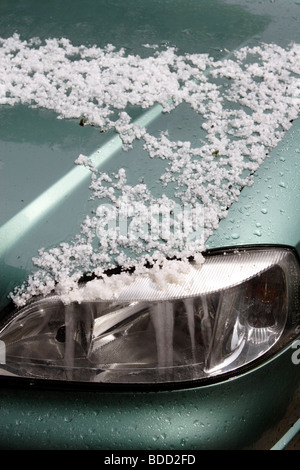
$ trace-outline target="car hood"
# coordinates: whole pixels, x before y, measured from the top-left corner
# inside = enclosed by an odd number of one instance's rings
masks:
[[[162,172],[163,159],[141,159],[140,155],[146,152],[142,142],[138,139],[133,146],[124,150],[122,141],[114,129],[99,133],[99,126],[87,126],[81,118],[57,119],[57,110],[31,106],[21,102],[13,105],[3,104],[0,108],[2,126],[0,131],[1,159],[0,171],[2,198],[0,237],[0,283],[2,308],[11,302],[8,295],[35,271],[40,249],[53,250],[62,245],[67,246],[78,234],[82,234],[82,224],[98,210],[99,202],[92,199],[91,186],[95,167],[108,177],[118,174],[121,182],[120,169],[125,168],[127,174],[126,185],[144,185],[160,198],[163,194],[157,182]],[[61,11],[57,1],[52,12],[33,8],[33,2],[27,1],[22,14],[26,21],[21,24],[18,14],[22,2],[2,6],[1,36],[6,39],[18,33],[20,42],[37,36],[43,41],[49,36],[53,38],[66,37],[75,45],[96,43],[100,48],[110,43],[117,47],[125,47],[127,53],[144,55],[152,43],[169,50],[172,46],[177,47],[177,54],[209,54],[216,61],[225,61],[232,58],[233,52],[246,46],[253,47],[262,43],[275,44],[287,49],[292,41],[300,43],[300,38],[295,15],[299,15],[299,7],[293,2],[279,2],[266,5],[245,6],[243,1],[202,2],[201,10],[194,1],[183,7],[180,1],[163,6],[158,2],[129,2],[126,8],[118,2],[99,2],[91,18],[92,4],[83,10],[80,2],[72,2],[72,21]],[[300,191],[299,179],[300,119],[293,119],[292,125],[255,171],[252,180],[228,200],[228,210],[223,210],[218,222],[203,240],[207,248],[220,248],[264,244],[288,245],[300,250],[299,216],[298,212]],[[195,113],[184,103],[169,114],[164,112],[160,105],[155,104],[146,110],[140,107],[129,109],[133,121],[156,137],[160,131],[182,142],[192,142],[202,122],[195,121]],[[117,28],[112,36],[112,26]],[[219,158],[217,149],[214,157]],[[285,15],[282,20],[283,7]]]
[[[218,228],[207,242],[210,248],[230,246],[265,244],[286,245],[293,247],[299,252],[300,248],[299,221],[299,199],[300,195],[299,178],[299,151],[300,122],[298,118],[293,124],[292,128],[264,162],[255,174],[253,186],[243,188],[239,200],[230,207],[227,218],[221,221]]]

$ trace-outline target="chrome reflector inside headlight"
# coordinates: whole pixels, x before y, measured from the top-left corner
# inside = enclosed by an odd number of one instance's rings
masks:
[[[274,354],[292,342],[299,333],[300,273],[298,260],[293,251],[287,248],[253,248],[249,249],[212,252],[207,256],[202,268],[193,272],[193,283],[176,289],[172,297],[168,291],[150,292],[138,282],[119,295],[118,300],[110,301],[97,300],[65,305],[57,296],[39,300],[16,312],[0,329],[0,375],[81,382],[149,384],[192,381],[217,377],[229,372],[234,372],[260,358]]]

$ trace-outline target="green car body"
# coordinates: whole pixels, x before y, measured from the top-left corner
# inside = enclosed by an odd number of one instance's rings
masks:
[[[183,385],[96,387],[67,383],[62,386],[41,381],[0,381],[0,449],[82,449],[172,451],[187,451],[213,449],[262,449],[283,448],[299,433],[300,405],[300,366],[291,358],[298,352],[291,344],[276,354],[225,378],[203,383]],[[56,120],[55,112],[18,105],[14,107],[1,106],[0,155],[1,200],[0,229],[1,241],[0,278],[1,308],[4,313],[11,307],[7,295],[24,281],[33,268],[31,260],[41,246],[54,246],[78,231],[82,217],[88,211],[88,171],[83,169],[75,183],[68,177],[74,169],[74,159],[81,151],[91,155],[101,149],[109,155],[103,165],[104,170],[119,168],[123,152],[113,133],[102,136],[94,127],[83,129],[71,120]],[[242,1],[136,1],[98,0],[94,2],[39,2],[28,1],[0,2],[0,36],[7,38],[17,32],[26,39],[33,37],[67,37],[76,44],[95,43],[100,46],[110,43],[139,53],[142,44],[167,42],[185,52],[207,52],[222,57],[223,50],[234,50],[247,43],[272,42],[285,46],[294,41],[300,43],[299,19],[300,9],[299,2],[254,2],[249,5]],[[263,246],[282,246],[292,248],[300,257],[300,185],[299,181],[300,123],[298,118],[255,173],[253,186],[245,187],[207,243],[210,250]],[[179,137],[192,132],[192,117],[185,110],[175,124]],[[149,126],[160,129],[162,117],[158,114],[149,117]],[[133,163],[133,178],[137,176]]]

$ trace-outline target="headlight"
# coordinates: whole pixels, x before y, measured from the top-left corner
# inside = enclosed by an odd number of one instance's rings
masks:
[[[160,383],[175,383],[219,378],[228,373],[237,374],[241,368],[263,358],[270,357],[294,341],[299,331],[300,273],[298,260],[293,251],[287,248],[249,248],[245,249],[212,252],[208,254],[201,269],[193,271],[188,285],[175,289],[172,297],[168,291],[147,291],[147,285],[138,282],[122,293],[117,301],[93,301],[64,305],[58,297],[51,297],[39,300],[16,312],[0,329],[0,374],[21,377],[83,382],[147,384]]]

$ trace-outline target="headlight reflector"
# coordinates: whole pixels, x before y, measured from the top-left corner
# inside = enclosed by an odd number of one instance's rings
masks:
[[[208,255],[201,270],[194,273],[193,284],[179,289],[171,295],[167,291],[150,293],[138,283],[122,293],[117,300],[109,301],[96,300],[66,305],[56,296],[38,300],[18,311],[1,326],[0,333],[1,356],[0,375],[32,378],[82,382],[147,384],[162,383],[178,383],[220,377],[224,374],[234,372],[266,355],[273,354],[294,341],[299,330],[300,272],[297,256],[288,248],[253,248],[213,252]]]

